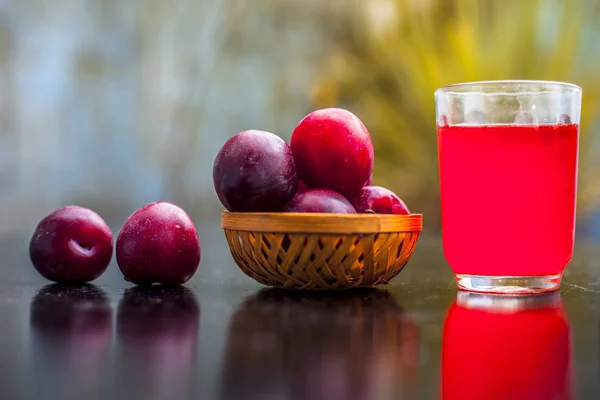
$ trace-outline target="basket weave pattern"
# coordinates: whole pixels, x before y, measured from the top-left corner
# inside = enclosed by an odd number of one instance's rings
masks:
[[[420,226],[410,228],[406,231],[353,233],[273,232],[269,232],[269,222],[264,220],[261,230],[235,229],[225,222],[226,214],[224,214],[224,231],[234,260],[244,273],[259,282],[274,287],[302,290],[324,290],[369,287],[386,283],[400,272],[406,264],[414,249],[419,235]],[[288,225],[290,230],[308,230],[300,227]],[[342,230],[352,230],[352,223],[348,223]],[[318,226],[309,222],[309,227],[318,230]],[[275,230],[284,230],[279,223]],[[380,229],[380,224],[375,226],[371,231]]]

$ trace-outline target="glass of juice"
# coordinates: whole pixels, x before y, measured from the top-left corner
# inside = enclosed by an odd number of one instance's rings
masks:
[[[521,294],[549,292],[559,288],[563,272],[572,257],[574,240],[581,88],[573,84],[542,81],[489,81],[458,84],[440,88],[435,92],[444,254],[454,273],[460,289],[478,292]]]

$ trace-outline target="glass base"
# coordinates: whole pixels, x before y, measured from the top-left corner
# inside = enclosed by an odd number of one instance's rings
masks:
[[[456,279],[458,287],[463,290],[474,292],[496,294],[505,294],[520,295],[535,294],[551,292],[558,290],[561,282],[562,274],[543,276],[528,277],[522,276],[482,276],[457,274]]]

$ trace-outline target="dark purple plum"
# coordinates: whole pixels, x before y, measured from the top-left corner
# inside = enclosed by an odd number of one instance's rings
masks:
[[[167,285],[179,285],[188,281],[197,270],[201,257],[200,243],[195,225],[186,212],[176,205],[166,202],[160,201],[148,204],[135,211],[126,221],[117,238],[116,245],[116,256],[118,264],[126,280],[139,285],[149,285],[157,283]]]
[[[38,272],[45,278],[55,282],[67,284],[79,284],[91,281],[100,276],[107,268],[112,257],[113,247],[111,230],[103,219],[95,212],[87,208],[76,206],[66,206],[53,212],[41,220],[37,226],[30,241],[29,252],[32,263]]]
[[[348,200],[338,193],[327,189],[311,189],[295,196],[293,200],[287,205],[284,211],[287,212],[324,213],[330,213],[355,214],[356,212]]]
[[[333,190],[349,198],[354,197],[366,183],[372,173],[374,158],[374,150],[369,132],[359,118],[347,110],[336,108],[329,108],[315,111],[306,116],[295,128],[292,135],[290,144],[299,177],[309,188],[320,188]]]
[[[378,186],[364,186],[358,195],[350,201],[353,206],[358,213],[394,214],[399,215],[409,215],[410,211],[401,199],[391,191],[385,188]]]
[[[280,212],[296,193],[298,185],[298,178],[291,150],[284,140],[272,133],[256,130],[247,130],[239,133],[228,140],[223,146],[216,157],[213,167],[213,178],[215,190],[220,201],[227,210],[238,212]]]

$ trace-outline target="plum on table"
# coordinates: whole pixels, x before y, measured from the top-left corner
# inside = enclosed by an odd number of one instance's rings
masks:
[[[37,226],[30,241],[29,252],[32,263],[38,272],[45,278],[52,281],[65,284],[79,284],[91,281],[99,277],[107,268],[112,257],[113,249],[112,234],[110,228],[102,218],[92,210],[78,206],[67,206],[56,210],[41,220]]]
[[[201,257],[200,243],[195,225],[192,220],[184,210],[171,203],[161,201],[148,204],[135,211],[126,221],[118,235],[116,242],[116,256],[118,265],[126,280],[139,285],[150,285],[155,283],[175,286],[187,282],[197,270]]]

